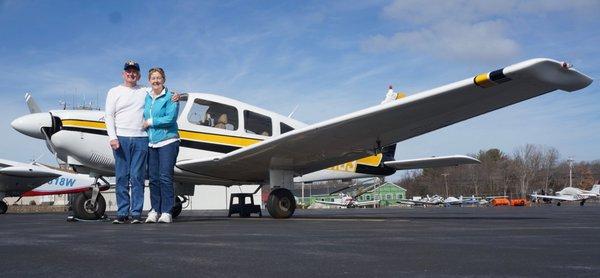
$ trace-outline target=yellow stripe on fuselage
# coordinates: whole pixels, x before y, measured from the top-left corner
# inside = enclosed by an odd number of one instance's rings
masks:
[[[62,120],[62,125],[64,126],[79,127],[84,127],[98,129],[106,129],[106,126],[104,122],[95,121],[79,120]]]
[[[190,131],[180,130],[179,133],[181,139],[205,142],[214,143],[232,146],[245,147],[257,143],[261,141],[260,139],[223,135]],[[85,128],[102,129],[106,130],[106,126],[104,122],[95,121],[79,120],[63,120],[62,122],[63,126]]]
[[[208,142],[222,144],[226,145],[244,147],[260,142],[261,140],[257,139],[241,137],[214,134],[185,131],[180,130],[179,133],[181,139],[185,139],[190,140]]]

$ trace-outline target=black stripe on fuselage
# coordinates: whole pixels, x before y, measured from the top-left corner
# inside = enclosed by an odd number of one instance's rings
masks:
[[[228,153],[236,150],[241,148],[241,147],[225,145],[213,143],[196,141],[184,139],[180,139],[181,143],[180,146],[195,149],[214,152],[224,153]],[[102,130],[87,128],[76,127],[66,126],[68,127],[63,126],[61,130],[81,132],[100,135],[108,136],[107,130]]]

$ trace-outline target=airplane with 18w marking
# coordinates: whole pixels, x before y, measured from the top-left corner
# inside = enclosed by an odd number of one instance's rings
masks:
[[[266,206],[272,218],[286,218],[292,216],[296,207],[295,199],[290,190],[294,182],[307,182],[332,179],[349,179],[362,177],[391,175],[398,169],[419,168],[477,162],[473,158],[453,157],[432,162],[430,158],[395,162],[393,155],[397,143],[500,108],[560,89],[569,92],[579,90],[591,84],[592,79],[572,68],[569,64],[543,58],[529,60],[497,70],[476,75],[467,79],[390,101],[315,124],[307,125],[293,119],[238,101],[218,95],[199,93],[186,93],[181,101],[178,121],[181,146],[175,169],[175,189],[177,195],[193,195],[196,184],[229,186],[243,184],[255,184],[272,188]],[[114,163],[104,123],[104,113],[97,111],[54,110],[48,112],[38,112],[30,103],[30,111],[35,112],[12,121],[13,128],[26,135],[44,140],[55,155],[81,173],[89,173],[94,176],[114,175]]]

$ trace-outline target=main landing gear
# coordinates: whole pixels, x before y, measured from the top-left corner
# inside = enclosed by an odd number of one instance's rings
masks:
[[[173,218],[177,218],[180,214],[181,213],[183,208],[183,204],[187,202],[189,200],[184,196],[175,196],[175,201],[174,205],[172,209],[172,216]]]
[[[269,213],[273,218],[288,218],[292,216],[296,208],[296,202],[294,197],[290,190],[283,188],[275,188],[270,194],[266,206]]]

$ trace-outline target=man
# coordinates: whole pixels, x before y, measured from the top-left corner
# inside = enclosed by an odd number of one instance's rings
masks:
[[[125,63],[122,75],[124,83],[107,91],[105,121],[108,134],[115,161],[117,213],[117,217],[112,223],[121,224],[126,222],[131,215],[131,224],[142,223],[141,218],[144,199],[144,184],[148,146],[148,136],[143,126],[143,113],[145,98],[149,89],[136,85],[141,76],[139,64],[130,60]],[[179,101],[179,94],[174,94],[172,101]],[[128,193],[131,184],[131,195]]]

